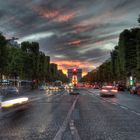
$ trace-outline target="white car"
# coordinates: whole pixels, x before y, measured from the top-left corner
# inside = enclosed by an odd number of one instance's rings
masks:
[[[39,90],[46,90],[46,86],[44,85],[43,85],[39,87]]]
[[[118,91],[116,87],[112,86],[103,86],[100,92],[100,96],[115,96],[116,95]]]

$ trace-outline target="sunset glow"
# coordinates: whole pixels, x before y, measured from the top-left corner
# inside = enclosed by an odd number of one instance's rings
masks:
[[[19,44],[24,41],[38,42],[40,46],[40,51],[42,51],[52,59],[54,63],[58,64],[59,68],[63,69],[64,73],[68,73],[65,71],[69,68],[77,67],[83,69],[84,73],[88,72],[92,70],[100,65],[110,57],[110,53],[114,48],[118,41],[119,35],[123,30],[131,27],[135,27],[138,25],[137,21],[137,17],[139,14],[139,1],[137,0],[127,2],[127,0],[117,1],[108,0],[102,1],[87,0],[73,1],[74,2],[61,0],[57,1],[49,0],[39,0],[31,1],[27,4],[26,0],[19,1],[14,2],[9,0],[10,1],[1,1],[1,11],[0,13],[1,17],[0,24],[1,26],[0,31],[8,38],[16,37]],[[3,9],[10,9],[10,13]],[[12,5],[15,3],[14,7]]]
[[[79,60],[71,61],[61,60],[63,61],[54,61],[52,62],[58,64],[58,69],[62,69],[63,73],[67,74],[67,69],[76,68],[81,68],[83,71],[82,76],[86,75],[88,71],[87,72],[87,67],[90,67],[92,69],[96,67],[91,64],[83,62],[77,61]]]
[[[76,41],[69,42],[68,45],[80,45],[81,41],[82,40],[74,40]]]
[[[72,19],[76,16],[76,12],[69,12],[67,13],[63,12],[63,9],[59,10],[55,9],[49,9],[47,8],[43,9],[40,7],[33,7],[33,8],[37,13],[43,17],[51,20],[55,22],[67,22]]]

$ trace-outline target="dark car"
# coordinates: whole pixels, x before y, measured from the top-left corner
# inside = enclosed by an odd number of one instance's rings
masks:
[[[137,86],[136,88],[136,92],[139,96],[140,94],[140,86]]]
[[[99,85],[94,85],[93,88],[95,89],[99,89],[100,88]]]
[[[79,92],[77,87],[74,87],[73,90],[72,90],[68,93],[71,95],[79,95]]]
[[[19,94],[19,90],[15,87],[8,87],[3,90],[5,90],[7,94]]]
[[[119,92],[120,91],[125,91],[126,87],[123,85],[118,84],[120,85],[117,86]]]
[[[73,91],[68,93],[71,95],[79,95],[79,92]]]

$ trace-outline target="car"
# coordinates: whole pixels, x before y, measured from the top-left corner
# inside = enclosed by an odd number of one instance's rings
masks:
[[[123,85],[120,84],[116,87],[118,87],[118,91],[125,91],[125,88],[127,88]]]
[[[17,87],[8,87],[3,90],[8,94],[19,94],[19,89],[18,91]]]
[[[68,89],[73,89],[73,86],[71,85],[65,85],[65,87],[63,87],[67,90]]]
[[[66,88],[62,85],[60,86],[59,87],[60,90],[64,90]]]
[[[39,90],[46,90],[48,88],[44,85],[40,86],[39,85]]]
[[[28,99],[28,97],[18,97],[14,98],[10,98],[6,100],[1,101],[1,108],[2,112],[12,110],[18,110],[23,109],[27,107]]]
[[[79,95],[81,93],[73,91],[68,93],[71,95]]]
[[[56,91],[60,89],[56,86],[54,86],[53,89],[54,90]]]
[[[27,107],[28,99],[29,101],[28,97],[24,97],[21,95],[19,93],[16,89],[17,88],[9,87],[11,88],[7,87],[9,88],[5,88],[1,90],[0,101],[0,105],[2,113],[3,111],[16,110],[22,109],[26,107]]]
[[[94,85],[93,88],[95,89],[99,89],[100,88],[99,85]]]
[[[136,92],[139,96],[140,94],[140,86],[137,86],[136,88]]]
[[[75,87],[68,93],[71,95],[79,95],[80,94],[77,87],[73,86]]]
[[[100,91],[100,96],[115,96],[116,95],[118,91],[116,87],[112,86],[103,86]]]
[[[50,90],[53,90],[53,86],[48,86],[49,91]]]

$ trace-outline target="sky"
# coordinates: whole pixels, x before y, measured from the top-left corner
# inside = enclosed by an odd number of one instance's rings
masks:
[[[40,46],[40,50],[44,52],[47,55],[51,57],[51,61],[58,64],[59,69],[63,69],[64,73],[69,68],[82,68],[85,73],[94,69],[100,65],[106,60],[110,57],[110,52],[118,42],[119,35],[123,30],[138,26],[137,19],[140,12],[140,0],[0,0],[0,30],[7,38],[16,37],[18,38],[18,42],[20,43],[24,41],[35,41],[39,42]]]

